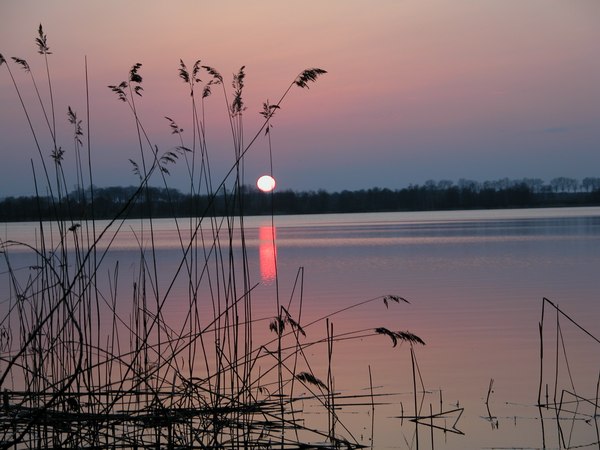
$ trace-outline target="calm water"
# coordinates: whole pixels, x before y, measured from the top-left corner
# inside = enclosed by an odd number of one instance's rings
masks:
[[[297,274],[302,267],[302,323],[307,324],[330,313],[370,300],[376,299],[332,316],[335,334],[385,327],[391,330],[407,330],[422,338],[427,346],[414,348],[424,395],[419,401],[421,415],[444,413],[425,422],[448,430],[442,431],[398,417],[414,415],[411,354],[408,344],[394,346],[385,335],[336,342],[333,357],[335,384],[337,391],[368,393],[370,368],[376,392],[395,394],[384,400],[393,404],[377,406],[373,422],[370,407],[349,408],[339,414],[359,442],[379,448],[418,448],[443,448],[598,448],[593,405],[568,403],[574,394],[595,400],[600,362],[600,345],[564,316],[558,316],[562,340],[557,351],[557,313],[545,304],[543,385],[548,384],[549,401],[563,390],[563,409],[557,421],[555,411],[536,408],[540,375],[540,321],[544,296],[549,299],[592,335],[600,337],[600,208],[290,216],[270,218],[249,217],[245,221],[250,277],[259,284],[253,292],[254,317],[274,317],[277,295],[283,304],[298,296]],[[119,261],[122,280],[133,280],[138,270],[140,221],[131,221],[120,230],[105,259],[110,266]],[[182,253],[173,221],[159,220],[155,222],[158,271],[166,282],[171,279]],[[2,238],[35,243],[36,224],[4,224]],[[185,286],[174,285],[166,318],[176,324],[182,311]],[[13,268],[24,270],[32,261],[29,255],[16,248],[9,250]],[[399,294],[411,303],[385,305],[379,295]],[[325,333],[325,322],[318,322],[305,330],[314,340]],[[315,348],[313,369],[325,378],[325,363]],[[6,277],[6,264],[2,260],[0,271]],[[455,426],[462,434],[450,432],[461,410]],[[268,336],[268,322],[264,323],[264,336]],[[485,407],[491,380],[494,384]],[[558,351],[558,383],[555,362]]]

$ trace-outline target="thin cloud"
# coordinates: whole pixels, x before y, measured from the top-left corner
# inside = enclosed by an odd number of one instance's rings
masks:
[[[568,126],[552,126],[554,127],[549,127],[542,130],[540,131],[543,133],[550,134],[565,133],[571,131],[572,128]]]

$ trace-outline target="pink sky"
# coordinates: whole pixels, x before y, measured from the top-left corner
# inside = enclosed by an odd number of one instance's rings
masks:
[[[92,159],[97,186],[135,184],[128,159],[139,159],[134,122],[126,107],[105,86],[124,80],[132,64],[142,62],[144,96],[139,103],[142,122],[161,152],[178,145],[163,116],[173,117],[185,130],[184,139],[191,139],[189,94],[177,74],[180,57],[190,66],[197,59],[218,69],[226,78],[228,90],[232,74],[243,64],[247,69],[245,135],[249,140],[258,125],[263,100],[275,101],[303,68],[320,67],[329,72],[308,90],[294,89],[275,118],[273,131],[274,173],[280,189],[333,190],[385,187],[395,189],[432,179],[544,178],[600,176],[600,4],[594,0],[569,2],[548,0],[359,1],[296,2],[266,1],[204,1],[144,2],[55,0],[51,2],[12,0],[0,5],[0,51],[7,59],[12,56],[28,59],[46,101],[48,97],[42,56],[37,54],[34,41],[39,23],[43,24],[52,53],[49,59],[59,128],[58,141],[66,152],[65,168],[70,169],[74,160],[71,132],[65,120],[68,105],[85,118],[84,58],[87,54],[90,78]],[[0,67],[0,148],[4,162],[0,167],[0,197],[33,193],[30,159],[39,171],[40,160],[6,67]],[[233,154],[222,95],[217,90],[207,101],[208,148],[216,179],[231,166]],[[32,117],[46,157],[52,148],[27,75],[9,60]],[[246,165],[247,184],[270,169],[266,141],[261,138],[249,154]],[[185,172],[181,163],[168,180],[171,185],[185,190]],[[75,185],[75,174],[68,171],[68,177]]]

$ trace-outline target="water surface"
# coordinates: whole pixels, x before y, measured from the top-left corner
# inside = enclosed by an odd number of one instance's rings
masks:
[[[369,368],[377,392],[394,393],[389,405],[376,407],[373,440],[370,408],[358,407],[350,413],[340,412],[340,420],[361,431],[355,437],[362,443],[379,448],[417,448],[417,432],[420,448],[541,448],[598,447],[593,407],[582,404],[572,413],[563,413],[557,422],[554,411],[536,408],[540,378],[540,321],[544,296],[595,337],[600,335],[600,276],[600,207],[517,210],[248,217],[244,222],[250,278],[258,284],[251,293],[255,318],[265,318],[264,326],[256,325],[257,340],[269,336],[268,319],[276,315],[276,301],[298,308],[298,294],[302,291],[302,323],[307,324],[324,316],[357,304],[364,304],[330,317],[336,335],[379,327],[413,332],[427,343],[413,349],[426,396],[420,399],[420,415],[444,412],[429,423],[450,430],[462,410],[456,428],[460,433],[444,432],[426,425],[417,427],[404,416],[414,415],[412,361],[408,343],[394,347],[385,335],[336,342],[333,357],[335,385],[338,392],[359,392],[369,387]],[[555,391],[566,400],[573,393],[595,400],[600,363],[598,343],[546,303],[544,333],[546,354],[541,374],[545,401],[546,383],[551,402]],[[142,221],[125,221],[118,233],[109,233],[100,241],[99,252],[111,246],[105,257],[108,264],[120,263],[121,279],[132,280],[139,269],[139,249],[150,249],[149,224]],[[186,240],[179,237],[174,220],[156,220],[153,224],[155,250],[159,276],[168,282],[177,271]],[[173,284],[166,319],[177,324],[187,307],[186,285]],[[37,224],[4,224],[3,239],[35,243]],[[24,270],[33,260],[21,247],[9,248],[13,268]],[[305,329],[313,340],[326,333],[323,320]],[[313,370],[326,376],[326,362],[315,348]],[[381,295],[399,295],[411,303],[384,303]],[[238,251],[242,246],[238,236],[232,243]],[[179,220],[179,228],[185,228],[187,220]],[[303,285],[298,285],[298,273],[303,275]]]

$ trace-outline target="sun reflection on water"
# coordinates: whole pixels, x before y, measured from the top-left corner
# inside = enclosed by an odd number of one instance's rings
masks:
[[[276,227],[272,226],[259,226],[259,255],[261,279],[266,284],[272,284],[276,277],[277,272],[276,268],[277,250],[275,242],[276,234]]]

